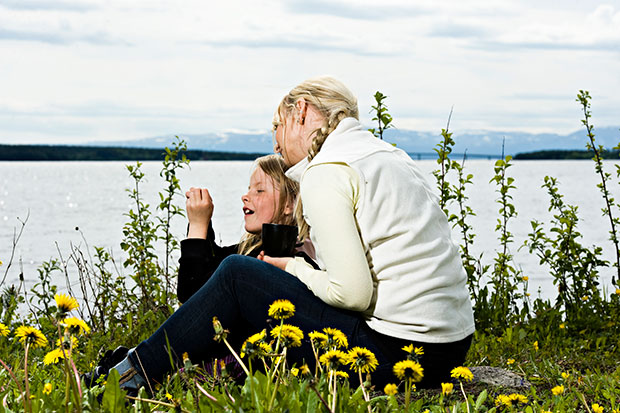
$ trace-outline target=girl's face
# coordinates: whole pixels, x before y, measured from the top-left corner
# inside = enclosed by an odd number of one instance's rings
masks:
[[[248,191],[242,198],[245,223],[245,230],[249,233],[258,234],[262,232],[262,223],[271,223],[278,207],[280,192],[271,177],[258,167],[257,167],[251,176]]]

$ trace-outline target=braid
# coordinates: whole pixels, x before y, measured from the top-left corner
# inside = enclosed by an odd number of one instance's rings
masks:
[[[311,161],[320,151],[327,138],[337,127],[341,120],[347,117],[359,118],[359,113],[355,96],[340,82],[329,77],[321,77],[305,81],[296,87],[284,97],[279,106],[278,113],[290,113],[299,99],[304,98],[325,117],[321,127],[312,132],[313,137],[311,145],[308,151],[308,160]],[[299,229],[299,238],[303,241],[309,234],[309,226],[303,216],[303,208],[300,196],[298,198],[294,213]]]

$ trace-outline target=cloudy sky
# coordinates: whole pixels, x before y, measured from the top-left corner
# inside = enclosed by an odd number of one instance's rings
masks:
[[[441,131],[453,106],[452,131],[489,130],[568,133],[580,129],[580,111],[574,97],[579,89],[588,89],[593,97],[594,123],[598,126],[620,126],[620,1],[552,0],[428,0],[286,0],[224,1],[192,0],[0,0],[0,143],[78,143],[101,140],[125,140],[172,134],[196,134],[239,130],[257,132],[268,131],[274,107],[291,87],[308,77],[327,73],[343,80],[358,96],[363,120],[369,125],[371,98],[377,89],[388,95],[388,105],[398,128],[425,131]]]

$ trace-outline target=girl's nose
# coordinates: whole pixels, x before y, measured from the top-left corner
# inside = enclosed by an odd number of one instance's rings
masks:
[[[247,193],[243,195],[242,196],[241,198],[242,202],[249,202],[249,197]]]

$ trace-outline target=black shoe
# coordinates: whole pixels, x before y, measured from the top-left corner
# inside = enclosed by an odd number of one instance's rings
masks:
[[[93,371],[83,374],[82,377],[87,387],[91,387],[97,384],[98,379],[101,377],[107,377],[110,369],[122,361],[127,356],[129,349],[123,346],[119,346],[114,350],[107,350]]]

